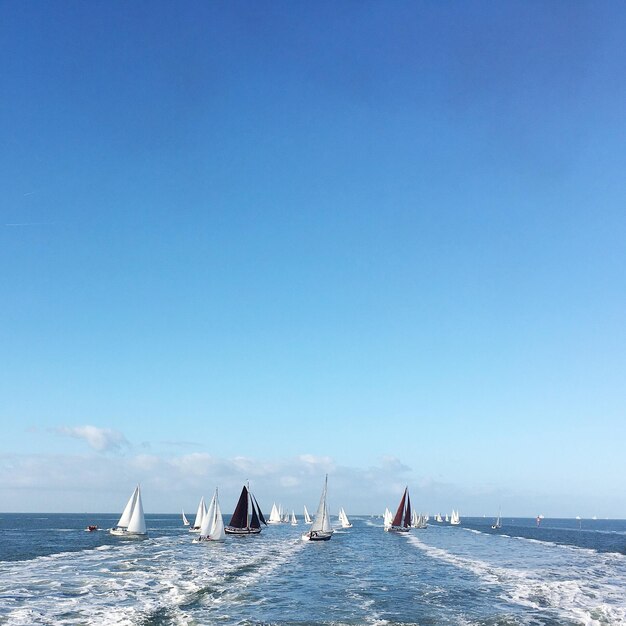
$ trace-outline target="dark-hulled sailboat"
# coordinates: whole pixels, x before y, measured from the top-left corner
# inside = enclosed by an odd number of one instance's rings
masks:
[[[309,531],[305,532],[300,538],[304,541],[326,541],[330,539],[334,531],[331,527],[329,514],[326,500],[327,488],[327,476],[326,476],[323,490],[318,508],[312,525]]]
[[[253,494],[249,491],[249,487],[244,485],[239,499],[234,512],[229,523],[224,529],[226,534],[237,535],[244,535],[257,534],[261,532],[261,523],[268,525]]]
[[[410,499],[408,491],[408,487],[406,487],[395,515],[390,525],[384,529],[390,532],[401,532],[399,533],[409,532],[411,525],[411,508]]]

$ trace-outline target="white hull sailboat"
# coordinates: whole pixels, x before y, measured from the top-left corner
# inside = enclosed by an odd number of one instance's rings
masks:
[[[450,519],[450,524],[453,525],[460,525],[460,518],[458,510],[453,510]]]
[[[390,524],[385,526],[385,530],[389,532],[402,533],[410,532],[412,514],[411,516],[411,508],[410,499],[407,486],[400,501],[397,511]]]
[[[304,541],[325,541],[330,540],[333,532],[330,522],[330,518],[326,501],[327,489],[327,476],[326,476],[323,490],[315,517],[311,526],[310,530],[303,534],[300,538]]]
[[[298,523],[295,512],[296,511],[292,510],[291,519],[291,525],[293,526],[298,525]]]
[[[499,530],[501,527],[501,512],[500,509],[496,520],[492,526],[490,527],[494,530]]]
[[[182,517],[183,525],[187,527],[190,526],[190,523],[185,514],[184,509],[182,511]]]
[[[346,514],[344,509],[342,507],[339,512],[338,518],[342,528],[351,528],[352,526]]]
[[[277,507],[274,502],[269,517],[267,520],[268,524],[278,524],[282,523],[281,506]]]
[[[391,526],[393,518],[393,516],[391,512],[388,508],[386,508],[383,517],[383,526],[385,530],[388,530]]]
[[[307,509],[306,505],[304,505],[304,522],[307,524],[312,524],[313,520],[311,518]]]
[[[200,531],[200,536],[193,541],[199,542],[208,541],[221,542],[225,542],[225,531],[222,514],[219,503],[218,496],[218,492],[216,488],[207,513],[203,518],[203,522]]]
[[[140,489],[138,485],[134,491],[129,500],[116,526],[110,529],[110,534],[120,536],[139,538],[147,536],[147,532],[144,513]]]
[[[203,519],[207,512],[205,503],[204,496],[202,496],[198,506],[196,514],[193,525],[189,528],[189,532],[195,533],[199,533],[202,525]]]
[[[249,490],[248,486],[244,485],[239,499],[228,526],[225,527],[225,534],[239,535],[241,536],[246,535],[259,534],[261,531],[261,523],[268,525],[254,496]]]

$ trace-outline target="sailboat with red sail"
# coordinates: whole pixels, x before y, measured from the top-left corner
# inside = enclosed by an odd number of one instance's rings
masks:
[[[385,525],[385,530],[389,532],[405,533],[410,531],[411,523],[411,507],[408,487],[405,487],[405,489],[394,517],[390,525]]]
[[[249,486],[244,485],[238,502],[229,523],[224,529],[226,534],[237,535],[244,535],[259,534],[261,531],[261,523],[267,525],[266,521],[256,499],[249,489]]]

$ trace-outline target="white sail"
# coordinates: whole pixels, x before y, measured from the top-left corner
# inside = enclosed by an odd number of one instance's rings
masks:
[[[202,496],[198,506],[194,522],[190,529],[190,532],[197,532],[201,528],[203,519],[207,511],[206,510],[204,496]]]
[[[316,514],[310,530],[302,535],[302,540],[310,541],[329,540],[334,531],[331,526],[329,513],[326,499],[327,489],[327,477],[326,475],[324,486]]]
[[[297,517],[296,519],[295,511],[292,510],[291,519],[291,525],[294,526],[298,524]]]
[[[273,504],[270,515],[267,521],[271,524],[277,524],[281,522],[281,516],[279,510],[274,502]]]
[[[458,510],[453,510],[451,515],[450,522],[451,525],[459,525],[460,523],[460,519],[459,515]]]
[[[146,526],[144,512],[139,487],[137,487],[137,495],[135,505],[133,508],[131,519],[128,526],[127,531],[130,534],[145,535],[147,531]]]
[[[308,512],[306,505],[304,505],[304,520],[306,524],[312,524],[312,520]]]
[[[349,520],[345,511],[342,506],[340,510],[339,515],[339,520],[343,528],[348,528],[352,527],[352,525]]]
[[[135,504],[139,491],[138,485],[133,492],[125,507],[121,516],[116,526],[118,528],[126,528],[129,526]]]
[[[445,522],[447,523],[449,522],[449,518],[447,514],[445,514]]]
[[[384,528],[386,529],[391,527],[393,519],[393,516],[391,512],[387,507],[385,511],[383,518]]]
[[[225,541],[225,533],[223,519],[219,504],[217,488],[216,489],[207,512],[204,516],[199,539],[196,541]]]
[[[185,514],[183,508],[182,513],[182,517],[183,525],[185,526],[189,526],[190,524],[190,523]]]

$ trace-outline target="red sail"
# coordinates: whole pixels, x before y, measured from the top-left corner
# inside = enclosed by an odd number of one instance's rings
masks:
[[[402,526],[404,514],[405,502],[407,494],[408,488],[405,488],[405,491],[403,495],[398,508],[392,522],[392,526],[398,527]]]

